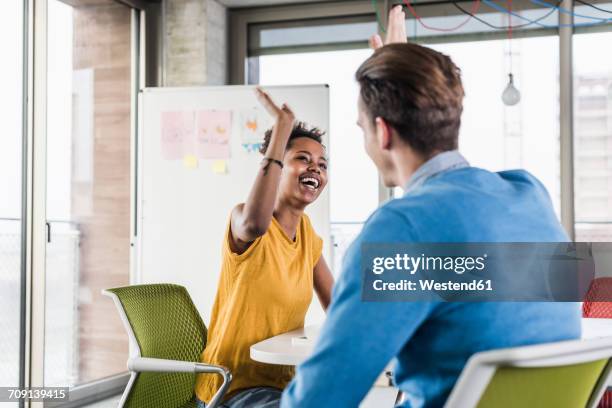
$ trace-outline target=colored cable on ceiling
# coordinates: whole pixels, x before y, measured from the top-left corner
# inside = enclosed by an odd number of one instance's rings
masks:
[[[601,21],[590,23],[581,23],[563,24],[549,25],[534,21],[519,14],[513,12],[509,12],[504,8],[496,4],[490,0],[481,0],[484,4],[492,8],[501,12],[508,13],[514,16],[523,20],[539,26],[543,28],[551,28],[574,27],[586,27],[599,25],[604,24],[612,20],[612,18],[605,21]]]
[[[601,12],[608,13],[612,14],[612,12],[611,10],[607,10],[594,5],[582,0],[575,0],[576,2],[592,8]]]
[[[458,30],[466,24],[471,20],[473,15],[477,12],[480,6],[480,0],[475,0],[472,5],[472,9],[470,15],[462,22],[455,27],[447,28],[443,28],[433,27],[428,25],[422,21],[422,19],[416,12],[409,0],[403,0],[405,6],[410,12],[417,21],[425,28],[433,31],[446,32],[450,32]]]
[[[562,7],[553,5],[541,0],[529,0],[534,4],[554,9],[561,13],[573,16],[573,17],[577,17],[589,19],[596,20],[603,22],[611,21],[612,19],[608,18],[609,19],[598,17],[588,16],[576,13],[568,10]]]
[[[461,7],[457,2],[451,3],[460,11],[467,15],[471,15],[471,17],[490,28],[498,30],[507,30],[511,28],[508,26],[498,26],[491,23],[475,15],[470,14],[470,12]],[[551,9],[545,14],[530,22],[514,25],[512,25],[512,29],[518,29],[526,27],[534,24],[545,19],[551,15],[557,10]],[[562,0],[558,0],[557,4],[561,4]]]
[[[574,13],[561,7],[562,0],[558,0],[556,4],[552,4],[539,0],[529,0],[533,3],[551,9],[546,14],[533,20],[530,19],[496,4],[490,0],[475,0],[472,4],[472,10],[467,10],[462,7],[455,1],[451,3],[460,11],[468,16],[466,20],[454,27],[450,28],[444,28],[432,27],[423,22],[422,18],[417,14],[415,9],[409,0],[403,0],[404,6],[423,27],[433,31],[450,32],[455,31],[464,26],[472,18],[489,27],[494,29],[507,30],[522,28],[532,25],[536,25],[545,28],[551,28],[593,26],[612,22],[612,18],[606,18],[590,16]],[[481,3],[481,2],[494,9],[525,21],[525,23],[516,25],[498,26],[490,23],[476,15]],[[596,22],[588,23],[556,24],[544,24],[540,22],[551,15],[556,11],[571,15],[577,17],[597,20]],[[386,29],[382,23],[375,0],[372,0],[376,15],[377,21],[380,27],[381,32],[385,33]],[[612,14],[612,11],[601,8],[591,4],[583,0],[574,0],[577,2],[590,7],[599,11]]]

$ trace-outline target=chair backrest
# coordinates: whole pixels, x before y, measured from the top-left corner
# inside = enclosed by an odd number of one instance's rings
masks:
[[[577,340],[489,351],[475,354],[469,359],[445,405],[446,408],[463,408],[476,407],[480,408],[531,407],[554,407],[558,408],[595,407],[606,388],[610,375],[612,351],[612,337],[592,340]]]
[[[146,284],[109,289],[104,292],[113,298],[122,316],[129,337],[136,350],[136,354],[142,357],[198,362],[206,344],[206,328],[186,289],[182,286],[171,284]],[[194,396],[195,374],[187,373],[140,373],[132,378],[123,399],[125,407],[147,408],[196,406]]]

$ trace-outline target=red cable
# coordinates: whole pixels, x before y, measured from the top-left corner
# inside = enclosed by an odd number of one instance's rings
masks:
[[[511,39],[512,39],[512,24],[511,20],[512,16],[512,0],[508,0],[508,10],[509,8],[508,17],[508,38]]]
[[[466,18],[467,19],[455,27],[449,28],[439,28],[431,27],[424,23],[421,18],[416,12],[410,3],[410,0],[403,0],[404,3],[416,20],[425,28],[433,31],[448,32],[457,30],[465,25],[472,17],[471,15]],[[472,7],[470,14],[476,14],[479,8],[480,4],[480,0],[475,0]]]

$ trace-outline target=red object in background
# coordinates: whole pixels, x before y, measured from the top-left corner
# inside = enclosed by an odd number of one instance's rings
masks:
[[[583,304],[583,317],[588,318],[612,318],[612,292],[612,278],[604,277],[606,278],[598,278],[594,279],[585,297]]]
[[[596,278],[591,284],[584,301],[582,309],[584,318],[612,318],[612,302],[608,301],[601,301],[612,299],[612,278]],[[599,403],[598,408],[612,408],[612,391],[606,391]]]
[[[608,408],[612,407],[612,392],[610,391],[606,391],[603,396],[600,402],[599,403],[598,408]]]

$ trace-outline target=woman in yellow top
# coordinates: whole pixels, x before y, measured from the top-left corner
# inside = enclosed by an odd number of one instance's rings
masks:
[[[259,101],[275,119],[274,127],[267,133],[261,149],[264,158],[246,202],[236,206],[232,211],[223,246],[222,268],[208,334],[207,345],[201,357],[202,362],[225,366],[231,370],[233,379],[222,407],[233,408],[278,406],[283,389],[293,377],[293,367],[257,363],[250,358],[250,346],[267,338],[302,327],[314,288],[323,307],[327,308],[330,301],[333,278],[322,255],[322,239],[316,234],[304,209],[317,199],[327,182],[327,160],[320,132],[316,129],[308,129],[301,123],[295,124],[294,114],[285,103],[279,108],[265,92],[258,88],[256,94]],[[221,379],[214,375],[199,375],[196,384],[196,391],[199,407],[205,407],[221,384]]]

